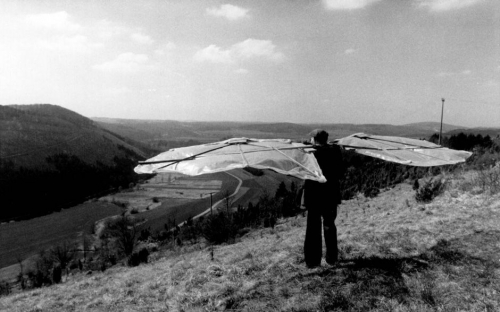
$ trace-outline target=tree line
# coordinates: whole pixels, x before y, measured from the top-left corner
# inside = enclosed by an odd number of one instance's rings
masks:
[[[62,153],[55,154],[46,158],[49,169],[44,169],[17,167],[10,161],[0,163],[0,188],[2,192],[2,210],[0,210],[0,221],[17,220],[27,219],[43,215],[79,204],[91,198],[104,195],[122,188],[126,188],[136,183],[140,177],[133,170],[141,156],[121,145],[124,156],[114,156],[112,165],[107,165],[100,162],[93,164],[86,163],[76,156]]]

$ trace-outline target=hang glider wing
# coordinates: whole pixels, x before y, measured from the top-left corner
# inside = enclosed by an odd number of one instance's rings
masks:
[[[251,167],[259,169],[270,169],[282,174],[289,175],[302,179],[308,179],[322,182],[326,181],[314,155],[307,151],[310,146],[281,139],[261,139],[235,138],[219,142],[172,149],[141,163],[133,170],[137,173],[179,172],[188,175],[198,175],[219,172],[239,168]]]
[[[381,159],[387,161],[408,165],[426,167],[455,164],[463,162],[473,153],[464,151],[449,149],[424,140],[412,139],[400,137],[370,135],[362,133],[358,133],[335,141],[333,142],[343,147],[348,150],[353,150],[357,153]]]

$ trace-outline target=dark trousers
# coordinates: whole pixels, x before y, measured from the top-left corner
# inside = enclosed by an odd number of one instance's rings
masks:
[[[326,259],[327,263],[332,264],[336,262],[338,257],[337,232],[335,221],[337,213],[337,205],[327,205],[324,204],[320,205],[314,205],[307,207],[308,211],[307,218],[307,224],[304,248],[304,252],[306,265],[312,267],[320,265],[322,256],[322,241],[321,228],[323,227],[326,248]],[[322,226],[321,222],[323,218],[323,226]]]

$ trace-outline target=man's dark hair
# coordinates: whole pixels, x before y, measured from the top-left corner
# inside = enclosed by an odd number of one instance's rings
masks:
[[[321,129],[315,129],[317,130],[313,130],[310,134],[311,137],[314,138],[315,142],[321,144],[326,144],[328,139],[329,134],[325,131]]]

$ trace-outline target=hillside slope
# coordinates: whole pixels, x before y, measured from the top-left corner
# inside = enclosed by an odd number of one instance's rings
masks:
[[[307,269],[304,264],[302,250],[305,228],[305,218],[301,216],[280,221],[275,229],[265,228],[249,232],[233,244],[215,246],[213,261],[210,256],[210,248],[202,243],[158,251],[150,256],[150,263],[134,268],[116,266],[104,272],[90,275],[76,274],[63,284],[11,295],[0,299],[0,308],[9,311],[267,311],[498,311],[500,307],[500,223],[500,193],[491,194],[479,188],[474,182],[477,177],[474,172],[447,177],[449,186],[444,193],[428,204],[416,203],[411,185],[403,184],[383,192],[373,200],[361,197],[345,202],[340,206],[337,220],[339,235],[340,260],[338,265]]]
[[[0,159],[5,162],[11,161],[13,164],[30,168],[43,168],[47,166],[46,157],[60,153],[75,155],[85,162],[92,164],[98,161],[107,165],[112,164],[115,156],[122,157],[126,155],[126,149],[144,157],[144,152],[130,141],[126,141],[115,134],[103,129],[91,120],[76,113],[56,105],[44,104],[18,105],[0,106],[0,122],[2,130],[0,134]]]

